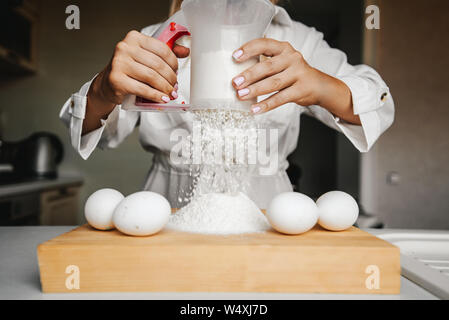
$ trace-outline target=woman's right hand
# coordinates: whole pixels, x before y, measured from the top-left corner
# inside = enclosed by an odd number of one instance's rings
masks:
[[[101,126],[100,120],[104,118],[114,109],[115,105],[121,104],[125,97],[130,94],[138,96],[159,103],[166,103],[177,98],[177,78],[178,62],[177,57],[182,58],[189,56],[190,50],[184,47],[176,46],[173,51],[164,43],[157,39],[145,35],[136,31],[130,31],[124,39],[116,45],[113,57],[108,65],[94,80],[88,94],[88,104],[82,133],[87,133]]]

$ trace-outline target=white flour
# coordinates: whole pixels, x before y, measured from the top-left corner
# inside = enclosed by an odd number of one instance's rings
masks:
[[[200,63],[192,64],[191,83],[191,93],[190,102],[195,108],[204,109],[224,109],[232,107],[235,110],[244,110],[249,111],[252,105],[256,103],[258,99],[253,99],[245,101],[239,100],[237,96],[236,91],[232,85],[232,79],[255,64],[258,60],[251,59],[242,63],[236,63],[232,57],[233,51],[222,50],[214,52],[204,52],[199,55]]]
[[[186,149],[193,150],[193,155],[201,154],[201,162],[192,161],[191,172],[194,181],[192,189],[179,195],[178,203],[190,203],[172,217],[168,227],[187,232],[213,234],[230,234],[251,233],[265,231],[269,226],[265,217],[250,198],[244,194],[251,174],[256,167],[249,163],[249,150],[255,150],[255,132],[257,128],[254,116],[249,114],[251,105],[257,100],[239,101],[231,79],[258,62],[257,58],[251,59],[243,63],[235,63],[232,53],[244,43],[246,38],[252,38],[253,29],[230,26],[222,26],[219,31],[205,42],[200,41],[201,37],[192,37],[190,103],[197,119],[201,122],[201,142],[190,136],[186,141]]]
[[[213,38],[205,41],[199,38],[193,37],[193,42],[191,56],[191,81],[190,102],[195,108],[204,109],[229,109],[249,111],[252,104],[256,103],[256,99],[246,101],[242,101],[237,98],[236,90],[232,87],[232,79],[258,62],[257,58],[250,59],[244,62],[240,63],[235,62],[232,55],[247,39],[252,39],[252,33],[248,34],[249,31],[239,26],[221,26],[215,33]]]
[[[204,111],[195,111],[196,117],[200,122],[203,138],[199,141],[192,139],[186,140],[192,150],[196,148],[201,152],[202,161],[200,165],[191,166],[191,175],[194,181],[192,189],[179,197],[178,202],[190,203],[170,218],[169,228],[186,232],[210,234],[230,234],[253,233],[266,231],[269,227],[267,220],[255,203],[244,194],[249,186],[248,180],[256,166],[248,164],[249,159],[241,156],[247,154],[248,148],[258,141],[248,138],[254,134],[256,123],[253,116],[239,111],[224,110]],[[228,139],[233,142],[232,148],[227,147],[223,140]],[[234,137],[239,139],[230,139]]]
[[[201,123],[202,137],[201,141],[193,141],[193,149],[195,148],[195,144],[199,144],[202,157],[201,165],[193,167],[195,180],[196,194],[213,193],[230,193],[234,194],[246,191],[249,176],[256,167],[249,164],[248,149],[255,149],[256,139],[256,124],[254,116],[238,111],[224,110],[215,110],[213,111],[197,111],[196,114]]]
[[[194,233],[223,235],[253,233],[267,231],[270,227],[264,215],[250,199],[241,192],[235,195],[220,193],[209,193],[197,197],[188,205],[173,215],[167,227],[173,229],[180,231]]]

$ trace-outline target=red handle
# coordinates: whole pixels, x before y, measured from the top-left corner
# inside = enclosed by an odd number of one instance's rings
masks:
[[[169,26],[163,30],[158,39],[159,40],[167,44],[171,50],[173,50],[175,43],[180,37],[185,36],[189,36],[191,35],[187,28],[172,21]],[[145,106],[146,104],[150,104],[155,103],[140,97],[136,97],[135,105],[140,106]]]
[[[164,42],[173,50],[175,43],[180,37],[185,36],[189,36],[191,35],[187,28],[174,22],[171,22],[169,26],[164,30],[158,38],[160,40]]]

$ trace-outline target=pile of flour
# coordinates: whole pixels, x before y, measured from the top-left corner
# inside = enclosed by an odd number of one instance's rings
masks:
[[[236,195],[221,193],[208,193],[196,197],[185,207],[172,216],[167,228],[180,231],[193,233],[222,235],[254,233],[266,231],[270,228],[266,218],[257,206],[247,196],[242,193],[234,194]]]
[[[256,127],[254,116],[243,112],[226,109],[209,111],[211,110],[195,111],[196,120],[201,122],[201,133],[202,139],[186,139],[187,149],[200,151],[202,160],[200,164],[191,166],[190,174],[193,179],[193,186],[183,194],[179,195],[178,202],[190,203],[172,216],[168,228],[186,232],[223,235],[228,234],[256,233],[266,231],[269,227],[267,220],[255,203],[246,196],[249,186],[249,180],[255,168],[248,159],[249,150],[255,147],[257,140],[253,139]]]

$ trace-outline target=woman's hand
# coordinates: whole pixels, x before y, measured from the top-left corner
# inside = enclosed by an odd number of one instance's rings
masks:
[[[234,53],[234,59],[238,62],[242,62],[254,57],[263,55],[268,57],[234,78],[233,85],[240,100],[248,100],[262,95],[276,93],[268,98],[252,106],[252,112],[257,114],[266,112],[290,102],[303,106],[319,105],[345,120],[354,123],[360,123],[359,117],[353,114],[351,91],[343,82],[324,73],[310,66],[305,60],[300,52],[294,49],[290,43],[263,38],[248,42]]]
[[[126,95],[131,94],[139,96],[152,101],[162,103],[170,101],[170,96],[175,98],[176,94],[175,86],[177,82],[177,77],[178,61],[174,52],[164,43],[154,38],[145,35],[136,31],[130,31],[123,40],[116,45],[114,53],[110,63],[102,73],[100,86],[104,99],[115,104],[120,104]],[[185,56],[189,53],[184,52]]]
[[[177,78],[178,62],[177,57],[183,58],[189,55],[189,49],[177,45],[172,52],[165,43],[136,31],[130,31],[124,39],[116,45],[112,59],[105,69],[96,77],[88,93],[88,103],[85,121],[83,123],[83,133],[87,133],[101,126],[100,120],[108,115],[116,105],[121,104],[126,95],[132,94],[159,103],[166,103],[178,97],[177,90]]]

